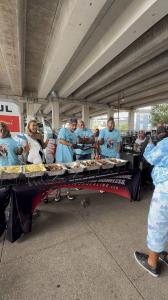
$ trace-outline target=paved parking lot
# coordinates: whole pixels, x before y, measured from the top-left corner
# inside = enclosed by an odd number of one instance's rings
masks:
[[[65,200],[59,203],[52,202],[48,204],[44,204],[40,206],[40,216],[35,218],[33,222],[33,232],[21,238],[19,241],[12,244],[6,241],[3,245],[3,239],[0,244],[2,255],[0,266],[0,299],[21,300],[47,299],[66,300],[111,300],[115,299],[124,300],[137,300],[141,299],[152,300],[164,300],[168,299],[167,285],[168,271],[164,266],[161,276],[156,279],[152,277],[138,266],[134,260],[133,254],[134,250],[146,250],[145,242],[146,236],[146,226],[148,209],[152,192],[148,187],[142,190],[141,201],[131,203],[127,200],[108,193],[102,194],[95,192],[89,192],[77,191],[76,201],[71,201]],[[84,199],[90,204],[85,208],[80,204]]]

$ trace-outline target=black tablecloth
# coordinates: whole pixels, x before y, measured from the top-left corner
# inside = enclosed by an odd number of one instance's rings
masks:
[[[6,223],[5,210],[9,203],[11,191],[11,187],[9,186],[5,186],[7,187],[1,187],[0,190],[0,236],[2,232],[3,233],[4,230],[6,226]]]
[[[10,203],[9,216],[7,230],[7,238],[10,242],[14,242],[20,237],[22,233],[27,233],[31,231],[32,227],[32,209],[39,204],[41,200],[43,195],[49,190],[66,187],[69,188],[78,187],[82,189],[89,189],[102,190],[116,194],[124,197],[134,201],[139,200],[140,180],[140,171],[133,172],[132,170],[117,172],[112,171],[108,171],[100,172],[84,173],[80,175],[79,174],[74,176],[70,175],[51,179],[46,177],[38,179],[29,180],[28,182],[22,181],[20,184],[2,187],[0,189],[0,216],[3,216],[1,219],[4,225],[4,214],[5,209],[9,202],[10,197]]]
[[[20,185],[22,186],[17,186],[12,188],[11,193],[10,206],[10,210],[8,222],[7,233],[7,239],[12,242],[16,240],[20,237],[22,233],[27,233],[31,231],[32,227],[32,202],[37,193],[37,192],[36,188],[32,186],[30,187],[26,185]]]

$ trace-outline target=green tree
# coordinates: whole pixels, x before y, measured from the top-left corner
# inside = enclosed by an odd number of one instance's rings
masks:
[[[159,123],[163,122],[164,124],[168,124],[168,104],[158,104],[154,106],[153,107],[151,111],[150,119],[153,126],[155,126]]]

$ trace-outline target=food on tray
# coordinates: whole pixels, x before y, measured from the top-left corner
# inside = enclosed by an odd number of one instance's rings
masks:
[[[83,172],[83,171],[85,168],[83,164],[77,161],[75,162],[74,162],[66,164],[65,165],[68,170],[68,173],[78,173]]]
[[[67,167],[71,169],[76,169],[81,168],[81,164],[78,162],[74,162],[76,163],[67,164]]]
[[[104,166],[109,165],[110,162],[107,160],[103,159],[100,159],[96,161]]]
[[[80,163],[74,163],[73,166],[73,168],[80,168],[81,167]]]
[[[82,164],[87,167],[94,167],[98,165],[96,161],[92,160],[87,160],[89,161],[83,161]]]
[[[20,170],[20,166],[7,166],[5,167],[4,168],[6,173],[18,173],[22,170]]]
[[[63,170],[63,166],[59,164],[50,164],[52,165],[47,165],[45,166],[48,172],[49,171],[58,171]]]
[[[109,158],[110,161],[114,163],[118,163],[120,161],[114,158]]]
[[[29,173],[42,172],[46,171],[46,170],[43,164],[36,164],[38,165],[34,164],[29,164],[31,165],[25,165],[24,168],[24,172]]]
[[[109,160],[113,163],[117,165],[118,164],[125,164],[128,162],[125,160],[123,160],[112,158],[107,159]]]
[[[1,173],[5,172],[5,167],[0,167],[0,173]]]

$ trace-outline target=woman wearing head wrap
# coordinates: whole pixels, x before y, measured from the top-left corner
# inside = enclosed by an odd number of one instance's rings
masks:
[[[23,150],[22,149],[16,141],[12,138],[9,130],[6,123],[2,122],[0,122],[0,166],[6,166],[19,165],[20,161],[19,163],[18,155],[21,155]]]
[[[28,141],[29,147],[29,153],[27,158],[27,162],[30,163],[35,164],[39,164],[45,162],[45,158],[44,156],[43,149],[45,149],[48,143],[48,141],[47,139],[45,143],[42,135],[38,130],[37,120],[30,120],[27,126],[26,133],[26,137]]]

